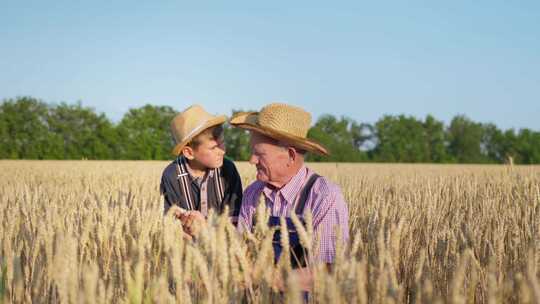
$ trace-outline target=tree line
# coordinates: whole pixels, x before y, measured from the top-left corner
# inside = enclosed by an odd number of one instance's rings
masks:
[[[540,164],[540,132],[528,129],[502,130],[493,124],[475,122],[463,115],[455,116],[448,125],[430,115],[423,119],[402,115],[385,115],[373,124],[358,122],[351,118],[322,115],[308,131],[308,137],[321,143],[330,150],[331,156],[308,155],[308,161],[350,162],[467,163],[504,163],[510,161],[517,164]],[[18,97],[2,100],[0,107],[0,159],[119,159],[142,160],[164,160],[172,158],[171,151],[173,143],[169,130],[170,121],[177,112],[173,107],[147,105],[129,110],[118,123],[112,123],[103,113],[99,114],[80,103],[72,104],[49,104],[32,97]],[[249,156],[249,138],[247,132],[225,125],[227,156],[235,160],[247,160]]]

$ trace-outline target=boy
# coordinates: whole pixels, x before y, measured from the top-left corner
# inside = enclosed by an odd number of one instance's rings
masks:
[[[204,222],[210,208],[219,213],[224,212],[225,206],[229,206],[229,215],[234,225],[236,225],[242,199],[242,189],[240,176],[233,162],[224,158],[225,150],[222,125],[226,120],[225,116],[214,116],[208,113],[200,105],[193,105],[174,117],[171,123],[171,131],[176,144],[172,152],[177,158],[164,169],[161,180],[160,190],[164,197],[164,214],[172,214],[181,221],[185,232],[191,236],[195,236],[197,227],[202,222]]]

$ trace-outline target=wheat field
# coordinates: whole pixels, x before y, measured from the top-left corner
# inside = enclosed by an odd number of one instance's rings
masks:
[[[255,233],[242,236],[223,218],[212,215],[208,227],[194,243],[181,238],[178,222],[162,216],[162,199],[159,194],[159,180],[166,162],[100,161],[0,161],[1,274],[0,287],[0,303],[269,303],[283,301],[298,304],[303,301],[294,276],[290,276],[287,262],[273,266],[271,247],[271,231],[259,227]],[[351,240],[346,247],[338,248],[338,257],[331,271],[313,264],[314,286],[309,301],[316,303],[537,303],[540,299],[539,271],[540,261],[540,166],[500,166],[354,164],[308,164],[316,171],[339,184],[349,205]],[[254,178],[254,169],[246,163],[237,163],[245,187]],[[287,288],[283,294],[274,289],[272,283],[277,275],[283,275]],[[308,228],[303,241],[310,242],[314,236]]]

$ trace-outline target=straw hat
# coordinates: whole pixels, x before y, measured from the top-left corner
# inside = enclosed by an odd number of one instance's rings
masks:
[[[207,129],[214,126],[219,125],[225,122],[227,118],[223,115],[219,116],[215,116],[208,113],[200,105],[193,105],[175,116],[171,122],[170,128],[176,143],[176,145],[172,151],[173,155],[179,155],[182,149],[195,137]]]
[[[230,124],[237,127],[257,132],[274,139],[287,142],[294,146],[304,150],[313,152],[324,155],[329,155],[327,149],[320,144],[307,138],[307,134],[311,123],[311,115],[301,108],[281,103],[272,103],[262,108],[260,112],[247,112],[239,113],[231,118]]]

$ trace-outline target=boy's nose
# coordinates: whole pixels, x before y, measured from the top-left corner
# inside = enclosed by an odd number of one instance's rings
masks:
[[[218,147],[224,152],[226,151],[225,142],[223,140],[219,140],[218,143]]]

